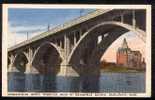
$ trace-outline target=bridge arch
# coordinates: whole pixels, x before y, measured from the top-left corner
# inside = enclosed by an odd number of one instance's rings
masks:
[[[38,71],[39,73],[44,74],[53,73],[51,74],[56,73],[58,72],[60,68],[59,68],[62,61],[62,55],[59,48],[54,44],[50,42],[45,42],[43,43],[38,47],[33,56],[31,63],[32,67],[35,67]]]
[[[13,67],[15,67],[16,68],[18,72],[24,73],[26,70],[26,65],[28,62],[28,58],[25,52],[20,52],[16,54],[14,59],[13,62]],[[11,59],[10,60],[11,62]]]
[[[91,66],[91,67],[98,64],[99,60],[109,46],[119,37],[123,34],[129,31],[131,31],[135,33],[137,35],[145,42],[146,34],[144,31],[136,27],[131,26],[131,25],[116,21],[108,21],[99,24],[95,26],[90,29],[85,33],[84,34],[77,43],[72,50],[68,58],[68,63],[72,65],[73,67],[76,66],[77,66],[82,62],[80,61],[83,54],[82,54],[86,47],[90,45],[92,45],[92,43],[96,41],[96,38],[100,35],[101,35],[104,37],[103,40],[98,44],[94,47],[92,48],[88,48],[93,50],[87,54],[87,55],[89,59],[88,64],[87,66]],[[75,67],[76,70],[81,69],[79,70],[83,70],[84,69],[77,68]],[[106,34],[109,36],[105,37],[104,38],[105,33]],[[90,67],[89,69],[85,69],[88,71],[89,71]],[[93,67],[92,70],[94,70]],[[87,53],[87,48],[86,50]],[[97,60],[94,60],[95,59]]]
[[[8,68],[11,63],[11,59],[8,55],[8,61],[7,62],[8,66],[7,66]]]

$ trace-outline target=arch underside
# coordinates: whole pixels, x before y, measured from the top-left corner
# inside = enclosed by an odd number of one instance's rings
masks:
[[[95,74],[95,75],[100,73],[99,71],[100,60],[102,56],[110,45],[118,38],[123,34],[129,31],[131,31],[137,34],[143,38],[144,40],[145,38],[145,32],[139,29],[135,29],[131,26],[128,28],[126,24],[124,24],[116,22],[116,24],[114,24],[110,22],[106,22],[92,28],[85,33],[78,42],[76,46],[73,49],[69,57],[68,62],[79,74]],[[99,43],[97,43],[97,40],[98,36],[102,36],[102,41]]]
[[[37,49],[34,54],[32,58],[31,59],[33,60],[28,59],[28,57],[25,52],[19,52],[15,57],[13,62],[12,69],[10,69],[14,72],[18,72],[25,73],[27,69],[27,67],[31,67],[30,72],[35,73],[37,70],[37,73],[42,74],[47,74],[51,73],[49,74],[54,75],[59,72],[61,61],[62,63],[62,57],[59,50],[55,45],[50,42],[46,42],[42,44],[37,48]],[[8,58],[8,64],[10,64],[11,60],[11,58]],[[35,72],[33,72],[34,70],[32,69],[35,69]]]
[[[33,67],[41,74],[49,74],[54,75],[59,72],[60,68],[60,63],[61,65],[62,59],[60,53],[56,47],[52,43],[49,42],[41,44],[40,48],[39,46],[35,53],[33,59],[31,63],[32,67]]]
[[[7,68],[9,68],[9,66],[11,63],[11,59],[12,58],[8,57],[7,66],[8,64]]]
[[[24,73],[26,70],[26,64],[28,63],[28,59],[25,53],[20,53],[16,55],[13,63],[13,67],[17,68],[16,69],[15,73],[16,72],[19,72]]]

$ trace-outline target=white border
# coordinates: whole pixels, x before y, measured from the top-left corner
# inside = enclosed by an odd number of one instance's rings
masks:
[[[3,18],[2,43],[2,96],[7,96],[11,97],[14,96],[25,97],[30,96],[34,97],[35,96],[39,97],[43,96],[50,97],[48,96],[61,97],[66,97],[65,94],[68,97],[150,97],[151,95],[151,5],[82,5],[75,5],[71,4],[65,5],[67,4],[62,5],[54,4],[51,5],[47,4],[42,5],[40,4],[3,4]],[[45,92],[47,93],[41,92],[37,93],[33,92],[8,92],[7,81],[7,47],[8,49],[7,44],[8,39],[7,37],[8,29],[7,31],[8,17],[8,8],[24,8],[28,9],[33,8],[38,9],[50,9],[48,8],[57,9],[62,9],[66,8],[71,9],[81,9],[81,8],[85,9],[89,8],[96,9],[146,9],[146,31],[147,35],[146,48],[146,61],[147,65],[146,72],[146,93],[120,93],[122,94],[116,93],[87,93],[69,92],[57,92],[59,93]],[[37,95],[31,95],[35,93]],[[19,94],[17,95],[13,95],[14,94]],[[12,94],[12,95],[8,95],[8,94]],[[62,95],[63,93],[64,95]]]

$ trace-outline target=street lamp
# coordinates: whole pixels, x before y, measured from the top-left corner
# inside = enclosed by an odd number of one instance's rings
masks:
[[[80,16],[81,18],[82,14],[84,11],[82,8],[80,11]]]
[[[29,37],[28,31],[27,34],[27,41]]]
[[[48,32],[50,29],[50,24],[48,24],[48,28],[47,26]]]
[[[16,33],[14,33],[14,45],[16,45]]]

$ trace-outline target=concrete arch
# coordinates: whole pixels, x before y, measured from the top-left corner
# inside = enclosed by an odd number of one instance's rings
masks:
[[[13,67],[15,67],[16,68],[18,72],[20,72],[24,73],[26,70],[26,65],[28,62],[28,58],[25,52],[20,52],[16,54],[14,59],[13,62]],[[23,62],[24,60],[24,65],[22,65],[20,64],[22,60]],[[21,69],[21,67],[22,67],[22,68]]]
[[[88,30],[80,39],[74,47],[71,52],[69,56],[67,62],[68,60],[68,63],[72,65],[72,61],[73,63],[75,58],[74,55],[79,55],[80,48],[83,44],[84,47],[84,42],[89,39],[90,39],[91,42],[92,40],[91,41],[92,37],[96,37],[100,34],[95,33],[97,34],[94,34],[95,31],[101,32],[97,30],[103,29],[102,30],[106,29],[105,30],[109,27],[112,26],[112,27],[116,27],[115,31],[119,31],[119,30],[125,33],[128,31],[131,31],[137,34],[141,39],[145,40],[146,36],[146,33],[142,30],[138,28],[134,28],[133,26],[123,23],[115,21],[107,21],[109,22],[104,22],[97,25]],[[117,37],[113,36],[109,38],[107,38],[107,40],[108,42],[110,38],[111,40],[109,41],[111,42],[107,43],[107,47],[109,47],[110,44],[116,39],[124,33],[122,33],[117,35],[115,36]],[[101,46],[98,46],[100,47],[96,49],[98,50],[94,50],[97,51],[99,50],[97,49],[102,49]],[[102,45],[106,42],[101,42],[99,45]],[[116,37],[112,39],[111,38],[113,37]],[[93,51],[92,54],[93,56]],[[111,31],[113,31],[112,29]],[[93,58],[89,58],[91,59]],[[91,61],[93,60],[89,60]],[[93,62],[89,62],[91,63]],[[103,55],[103,52],[102,53]],[[99,59],[99,56],[98,57]],[[78,61],[78,58],[77,59]]]
[[[18,56],[22,54],[23,55],[25,56],[28,61],[28,57],[26,53],[24,52],[20,52],[16,54],[13,60],[13,65]]]
[[[7,63],[7,67],[8,69],[11,65],[12,61],[11,62],[11,57],[8,56]]]
[[[11,57],[8,57],[8,66],[11,62]]]
[[[46,70],[47,65],[39,65],[38,63],[38,67],[35,63],[37,62],[41,64],[46,61],[44,57],[43,59],[43,56],[52,56],[50,54],[46,54],[47,51],[49,53],[54,52],[52,53],[53,57],[57,57],[54,59],[52,59],[56,61],[54,62],[53,63],[57,64],[52,66],[51,64],[51,67],[58,66],[59,66],[62,60],[62,55],[59,48],[54,44],[50,42],[47,41],[47,42],[42,43],[37,49],[34,54],[31,62],[31,65],[37,69],[39,69],[37,70],[41,73],[42,73],[41,70],[39,70],[41,67],[45,67],[42,69]],[[52,60],[50,61],[52,62]]]
[[[83,42],[84,39],[87,38],[87,37],[92,31],[98,27],[102,26],[103,27],[107,25],[112,25],[119,26],[126,29],[131,31],[135,33],[141,38],[142,38],[145,43],[145,41],[146,33],[142,30],[138,28],[134,29],[136,28],[132,28],[134,27],[128,24],[123,23],[115,21],[107,21],[109,22],[104,22],[93,27],[86,32],[80,39],[74,47],[69,56],[68,60],[67,60],[69,63],[73,55],[75,50],[77,49],[81,42]]]
[[[57,50],[61,57],[62,57],[62,55],[58,46],[57,46],[51,42],[47,42],[49,41],[42,43],[37,49],[34,53],[31,63],[32,63],[36,55],[40,49],[42,47],[46,45],[49,45],[53,47]]]

